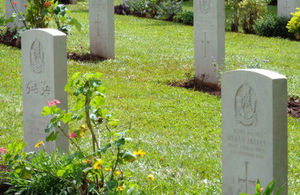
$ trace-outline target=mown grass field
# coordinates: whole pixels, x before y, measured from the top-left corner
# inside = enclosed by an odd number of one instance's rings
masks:
[[[116,59],[96,63],[68,61],[68,72],[69,76],[78,71],[83,72],[91,71],[103,73],[103,82],[106,87],[107,101],[107,107],[120,122],[120,129],[131,126],[132,130],[128,135],[134,139],[128,146],[134,150],[141,148],[148,153],[144,158],[130,167],[137,184],[148,194],[221,194],[222,173],[221,160],[221,102],[219,97],[213,96],[200,92],[167,86],[170,81],[187,79],[187,74],[193,75],[193,27],[164,21],[127,16],[115,15]],[[300,43],[293,41],[277,38],[270,38],[226,32],[226,70],[250,67],[258,67],[276,71],[287,76],[289,96],[300,96]],[[5,147],[8,143],[22,141],[21,51],[15,48],[0,45],[0,145]],[[296,194],[300,192],[300,132],[300,119],[288,117],[289,167],[289,194]],[[82,32],[74,31],[68,38],[68,52],[74,51],[80,53],[85,53],[89,51],[88,7],[87,1],[79,1],[78,5],[69,6],[73,17],[77,18],[82,25]],[[146,176],[151,173],[156,177],[152,183],[146,180]],[[4,0],[0,0],[0,12],[4,11]],[[69,106],[72,107],[73,97],[69,96]]]

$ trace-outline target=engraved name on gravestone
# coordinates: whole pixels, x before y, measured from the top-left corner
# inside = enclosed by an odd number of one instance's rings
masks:
[[[90,35],[90,48],[91,54],[99,56],[107,59],[115,57],[115,51],[114,28],[114,0],[89,0],[89,13]]]
[[[277,180],[276,191],[282,184],[286,185],[282,195],[287,195],[287,82],[284,76],[271,71],[259,69],[250,69],[246,70],[239,70],[224,73],[222,77],[222,151],[223,159],[222,163],[223,171],[223,195],[238,195],[242,193],[254,194],[257,180],[259,179],[263,187],[273,180]]]
[[[300,0],[278,0],[277,10],[278,14],[278,16],[285,17],[292,17],[291,13],[296,11],[297,6],[298,7],[300,8]]]
[[[45,139],[47,135],[44,131],[51,118],[40,116],[44,106],[47,106],[47,102],[55,99],[60,100],[61,104],[56,105],[61,108],[67,110],[67,94],[64,90],[64,87],[67,81],[67,69],[66,46],[66,35],[58,30],[50,29],[35,29],[22,33],[22,54],[23,100],[23,128],[24,140],[27,144],[25,151],[35,151],[34,145],[40,141],[44,141],[45,145],[45,149],[47,152],[51,152],[58,148],[62,152],[68,152],[68,138],[59,133],[58,139],[54,142],[45,142]]]
[[[27,2],[26,0],[5,0],[5,14],[7,19],[11,17],[14,13],[16,14],[21,13],[25,14],[26,10]],[[25,25],[16,17],[14,22],[9,23],[7,26],[9,28],[21,27]]]
[[[197,80],[203,81],[207,83],[213,84],[217,84],[219,80],[219,69],[223,69],[222,68],[224,64],[225,52],[225,21],[224,0],[194,0],[194,47],[195,69],[195,75]]]

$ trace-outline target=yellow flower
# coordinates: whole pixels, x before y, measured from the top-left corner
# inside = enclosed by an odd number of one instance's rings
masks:
[[[87,164],[89,162],[86,160],[82,160],[83,165],[84,164]]]
[[[99,160],[95,163],[93,167],[95,168],[93,169],[100,169],[103,161],[102,160],[101,158],[100,160]]]
[[[121,173],[120,171],[116,171],[114,174],[116,175],[114,176],[118,176],[122,174]]]
[[[137,151],[134,151],[134,153],[136,156],[140,156],[142,157],[147,153],[145,152],[141,149]]]
[[[118,186],[117,190],[118,188],[118,191],[123,191],[124,189],[124,187],[122,186]]]
[[[39,142],[35,145],[35,148],[38,148],[45,142],[41,141]]]
[[[150,173],[147,177],[147,180],[152,181],[155,179],[153,175],[151,174]]]
[[[104,171],[112,171],[112,169],[110,168],[105,168]]]
[[[80,128],[80,137],[84,137],[85,131],[86,133],[87,127],[85,125],[81,125]]]

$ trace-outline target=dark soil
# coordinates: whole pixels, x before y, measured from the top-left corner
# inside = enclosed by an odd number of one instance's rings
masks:
[[[181,87],[194,90],[195,91],[201,91],[205,93],[207,93],[211,95],[220,96],[221,94],[221,88],[218,86],[212,86],[200,81],[197,82],[195,78],[191,79],[188,79],[184,81],[175,81],[170,84],[170,86]],[[296,98],[290,97],[288,103],[288,114],[291,116],[295,118],[300,118],[300,98]]]
[[[21,43],[20,39],[15,39],[14,36],[16,35],[16,31],[6,31],[4,34],[0,33],[0,43],[8,46],[12,46],[14,47],[21,48]]]
[[[221,89],[219,86],[215,86],[209,85],[207,83],[200,81],[199,81],[194,78],[190,79],[188,79],[182,82],[183,81],[175,81],[170,84],[170,86],[181,87],[187,88],[188,89],[192,89],[195,91],[201,91],[209,94],[212,95],[220,96],[221,94]]]
[[[3,45],[11,46],[19,48],[21,48],[21,43],[20,39],[16,39],[12,38],[14,37],[16,33],[15,31],[13,32],[7,31],[3,34],[0,33],[0,44],[5,44]],[[106,59],[104,58],[90,54],[80,54],[73,52],[67,54],[67,58],[70,59],[77,61],[103,61]]]
[[[95,55],[93,55],[88,53],[84,54],[80,54],[72,52],[73,53],[68,53],[67,56],[67,58],[75,61],[103,61],[106,59]]]
[[[3,181],[0,177],[0,195],[4,194],[4,192],[6,192],[10,186],[10,185],[3,183],[6,181]],[[0,175],[1,177],[1,172],[6,172],[8,171],[8,167],[5,165],[0,165]]]
[[[292,116],[296,118],[300,118],[300,98],[295,98],[291,97],[290,99],[289,97],[288,106],[288,113]]]

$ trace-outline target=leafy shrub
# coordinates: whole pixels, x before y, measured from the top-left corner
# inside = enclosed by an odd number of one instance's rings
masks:
[[[129,7],[124,4],[121,4],[114,7],[114,12],[115,14],[124,15],[128,15],[130,14],[130,10]]]
[[[182,11],[182,2],[178,0],[129,0],[126,2],[130,9],[130,12],[134,15],[152,18],[167,20],[173,20],[173,17],[178,13]]]
[[[296,12],[292,13],[293,17],[291,19],[288,23],[287,26],[289,32],[294,34],[296,37],[299,36],[300,36],[300,8],[296,8]]]
[[[293,34],[288,32],[288,29],[286,28],[287,22],[288,24],[289,19],[285,17],[278,17],[271,14],[267,14],[256,21],[253,28],[254,28],[255,34],[257,34],[261,36],[273,37],[292,38],[293,38]]]
[[[267,6],[268,4],[266,0],[244,0],[239,3],[240,11],[239,13],[242,24],[243,29],[245,33],[254,33],[254,31],[253,27],[255,23],[255,22],[260,16],[264,15],[267,11]]]
[[[278,36],[284,38],[288,38],[293,39],[294,37],[295,36],[291,33],[289,33],[287,27],[286,27],[290,19],[286,17],[278,17],[277,23],[274,30],[274,36]]]
[[[7,23],[12,22],[13,22],[16,16],[14,15],[13,15],[9,18],[7,20],[5,16],[1,14],[0,17],[0,27],[3,26],[5,26]]]
[[[13,18],[10,22],[17,20],[23,23],[24,27],[20,27],[19,29],[8,29],[13,31],[16,30],[20,32],[16,35],[20,35],[22,31],[29,29],[36,28],[47,28],[51,22],[55,24],[57,29],[67,34],[70,32],[72,26],[75,26],[78,30],[82,29],[80,23],[75,19],[68,16],[69,11],[64,4],[58,4],[58,1],[54,0],[51,1],[47,0],[28,0],[27,4],[23,5],[27,7],[25,15],[15,7],[18,2],[11,2],[14,9],[17,13],[13,13]]]
[[[193,25],[193,13],[194,12],[185,10],[181,12],[180,12],[175,15],[174,20],[176,22],[185,24],[189,25]]]
[[[166,20],[173,21],[174,16],[178,13],[182,11],[182,2],[177,0],[165,0],[160,2],[159,6],[157,6],[157,16],[156,14],[155,18],[160,19]]]
[[[229,18],[228,20],[230,21],[231,31],[236,32],[238,32],[239,24],[239,10],[240,8],[239,3],[243,0],[226,0],[225,3],[226,8],[228,8],[232,10],[232,14]]]
[[[277,17],[271,14],[267,14],[259,19],[255,22],[254,29],[255,33],[261,36],[271,37],[274,36],[274,30],[277,23]]]
[[[269,5],[277,5],[277,0],[270,0]]]
[[[75,26],[79,31],[81,27],[81,26],[77,20],[68,16],[69,11],[68,10],[65,6],[64,4],[58,4],[58,1],[52,0],[53,1],[43,0],[28,0],[28,5],[26,14],[25,19],[25,26],[27,29],[36,28],[46,28],[48,27],[50,22],[53,21],[56,25],[58,30],[59,30],[67,34],[69,33],[72,25],[76,25]]]
[[[71,78],[65,88],[66,90],[74,95],[76,99],[76,103],[71,111],[67,112],[55,106],[60,103],[59,100],[48,101],[48,106],[44,107],[42,114],[44,116],[50,115],[52,118],[45,130],[48,134],[46,141],[55,141],[58,136],[67,136],[75,149],[74,153],[66,154],[61,154],[57,151],[50,154],[45,153],[44,150],[25,153],[22,152],[24,145],[12,144],[8,147],[6,153],[3,158],[11,171],[6,173],[5,177],[11,185],[8,192],[22,194],[116,194],[120,192],[129,190],[133,193],[138,191],[138,186],[126,175],[133,175],[130,171],[125,169],[126,164],[134,162],[138,156],[143,157],[146,153],[140,149],[132,153],[125,147],[126,143],[129,139],[125,137],[126,131],[119,131],[115,130],[119,121],[113,118],[104,107],[105,99],[104,88],[98,74],[87,73],[82,75],[76,72]],[[73,127],[69,134],[62,128],[69,123],[69,127]],[[88,148],[86,144],[87,139],[82,140],[83,137],[89,137],[91,141]],[[42,148],[44,143],[41,141],[34,146],[37,148]],[[154,176],[150,176],[148,180],[153,180]]]
[[[275,195],[274,188],[275,190],[276,181],[274,180],[269,183],[266,187],[266,188],[261,187],[260,182],[258,179],[257,182],[255,193],[254,195],[272,195],[274,193]],[[276,191],[276,195],[280,195],[280,194],[284,188],[284,186],[281,186],[277,192]],[[250,194],[244,193],[239,194],[242,195],[248,195]]]

